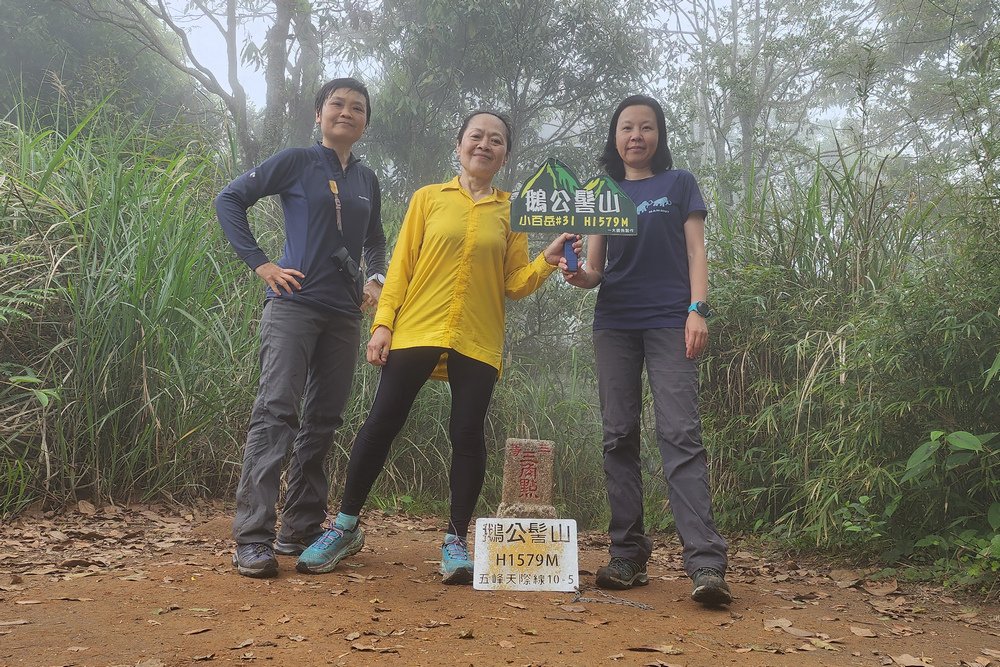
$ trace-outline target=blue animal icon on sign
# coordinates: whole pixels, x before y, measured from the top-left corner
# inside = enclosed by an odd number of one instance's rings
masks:
[[[644,201],[637,206],[637,213],[642,214],[648,211],[652,212],[663,211],[672,204],[668,197],[662,197],[657,199]]]

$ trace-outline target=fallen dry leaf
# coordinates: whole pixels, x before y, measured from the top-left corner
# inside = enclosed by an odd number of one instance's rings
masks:
[[[835,569],[830,571],[829,576],[840,588],[848,588],[856,586],[862,581],[863,577],[854,570],[844,569]]]
[[[626,650],[637,652],[650,652],[661,653],[671,655],[679,655],[683,653],[682,649],[677,648],[672,645],[657,645],[655,646],[648,646],[630,647]]]
[[[830,642],[820,639],[816,638],[811,638],[809,641],[812,646],[826,650],[833,651],[838,651],[841,650]]]
[[[815,636],[815,633],[813,632],[789,626],[787,627],[782,627],[781,629],[788,634],[796,637],[803,638],[807,638]]]
[[[898,589],[897,579],[893,578],[875,582],[869,580],[862,586],[863,590],[877,597],[883,597],[897,591]]]
[[[351,646],[352,649],[363,652],[393,653],[399,653],[397,647],[378,647],[373,644],[367,645],[356,643]]]

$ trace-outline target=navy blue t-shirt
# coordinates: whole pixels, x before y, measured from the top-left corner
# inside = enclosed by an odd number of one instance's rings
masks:
[[[308,148],[290,148],[281,151],[232,181],[216,198],[215,203],[219,221],[227,238],[241,259],[252,269],[270,261],[253,236],[247,217],[247,209],[264,196],[279,194],[284,216],[285,240],[282,257],[276,262],[280,267],[300,270],[306,277],[299,280],[302,288],[290,297],[284,292],[279,296],[336,312],[360,317],[358,285],[346,280],[331,255],[343,245],[360,266],[363,252],[366,276],[386,273],[385,237],[381,219],[381,199],[379,183],[373,171],[352,155],[345,171],[333,150],[318,144]],[[335,200],[329,185],[331,179],[337,182],[342,209],[343,234],[337,231]],[[266,288],[266,298],[280,298],[270,288]]]
[[[593,324],[594,329],[627,329],[684,328],[688,315],[687,310],[691,302],[691,293],[684,225],[690,214],[699,212],[707,216],[707,210],[694,176],[685,170],[671,169],[642,180],[624,180],[619,182],[622,189],[636,203],[638,215],[637,236],[606,235],[607,252],[604,281],[599,290]]]

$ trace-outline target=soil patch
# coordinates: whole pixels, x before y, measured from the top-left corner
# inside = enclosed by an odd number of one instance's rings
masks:
[[[586,532],[580,536],[580,593],[496,593],[442,585],[437,571],[441,537],[439,520],[366,513],[367,547],[329,575],[305,576],[294,571],[295,558],[279,558],[280,576],[266,581],[241,577],[232,569],[229,509],[218,502],[185,509],[160,506],[96,507],[84,501],[64,513],[27,514],[0,529],[0,666],[172,666],[200,664],[293,665],[641,665],[683,667],[738,665],[742,667],[887,665],[1000,667],[1000,607],[959,601],[930,588],[866,580],[862,573],[773,561],[744,549],[733,549],[728,577],[736,599],[730,609],[706,609],[689,600],[690,584],[681,567],[679,544],[659,539],[649,566],[650,586],[610,595],[593,587],[593,573],[607,558],[606,535]]]

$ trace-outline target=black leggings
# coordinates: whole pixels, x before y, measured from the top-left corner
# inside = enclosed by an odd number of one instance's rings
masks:
[[[452,399],[449,432],[452,448],[450,475],[451,506],[448,532],[465,538],[485,477],[486,457],[484,421],[497,378],[497,370],[489,365],[444,348],[432,347],[416,347],[391,351],[383,369],[372,408],[352,446],[344,493],[340,509],[342,513],[355,516],[359,514],[375,481],[385,464],[392,442],[403,426],[419,390],[427,380],[443,353],[448,353],[447,363]]]

